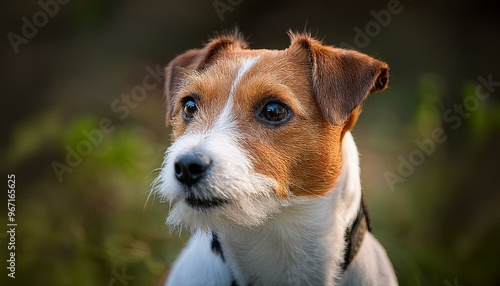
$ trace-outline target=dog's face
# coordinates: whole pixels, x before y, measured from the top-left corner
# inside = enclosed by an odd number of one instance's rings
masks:
[[[173,142],[167,152],[159,179],[159,193],[174,203],[168,221],[173,224],[195,228],[211,228],[220,229],[229,224],[257,226],[285,206],[289,205],[294,197],[312,197],[323,196],[333,188],[342,169],[341,144],[343,136],[355,123],[361,102],[372,92],[384,89],[388,81],[388,69],[386,64],[359,53],[325,46],[306,35],[291,35],[292,43],[287,50],[250,50],[240,36],[225,36],[214,39],[202,49],[189,51],[173,60],[166,69],[167,124],[171,124],[173,131]]]

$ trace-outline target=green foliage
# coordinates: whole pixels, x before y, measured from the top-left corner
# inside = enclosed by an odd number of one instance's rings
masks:
[[[91,154],[82,158],[81,164],[73,168],[73,172],[64,174],[64,181],[60,183],[52,173],[37,177],[31,182],[25,179],[26,189],[34,191],[18,199],[19,209],[18,247],[17,254],[20,258],[17,267],[18,273],[32,273],[29,275],[19,275],[15,282],[21,285],[107,285],[116,273],[124,272],[131,277],[131,285],[152,285],[168,267],[183,241],[181,237],[170,237],[164,222],[168,208],[157,203],[153,195],[148,199],[150,183],[156,175],[151,172],[161,164],[162,150],[153,140],[152,131],[136,124],[115,126],[114,131],[105,135],[101,143],[93,147]],[[64,125],[54,114],[44,114],[41,119],[21,125],[15,130],[15,140],[30,140],[33,144],[13,147],[12,160],[27,158],[37,152],[59,152],[59,161],[63,162],[66,155],[65,146],[76,146],[82,141],[89,139],[82,134],[84,130],[93,130],[99,128],[97,116],[83,116]],[[43,143],[48,140],[59,143],[48,146]]]
[[[46,112],[25,123],[18,126],[14,130],[11,143],[4,155],[6,165],[14,166],[39,152],[44,145],[52,144],[56,139],[61,128],[61,122],[60,115],[56,112]]]
[[[446,88],[443,78],[439,74],[433,73],[427,73],[420,77],[417,91],[419,102],[417,106],[415,117],[415,123],[418,134],[419,135],[429,136],[434,128],[441,127],[441,122],[442,124],[440,105],[444,97]]]

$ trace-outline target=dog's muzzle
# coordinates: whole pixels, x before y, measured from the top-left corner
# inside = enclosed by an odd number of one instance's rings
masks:
[[[206,177],[212,164],[212,160],[205,154],[198,152],[190,152],[179,155],[176,159],[174,165],[175,178],[184,186],[185,198],[186,205],[196,209],[207,209],[219,206],[227,203],[227,200],[210,196],[209,190],[205,190],[201,181]]]

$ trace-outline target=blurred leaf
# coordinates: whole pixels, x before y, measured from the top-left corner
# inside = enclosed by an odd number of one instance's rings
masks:
[[[470,117],[466,119],[473,139],[475,140],[476,145],[480,142],[484,141],[488,136],[488,134],[492,132],[495,127],[497,120],[500,119],[499,107],[493,105],[491,100],[483,100],[477,99],[478,103],[479,104],[477,109],[469,111]],[[477,98],[476,91],[477,83],[470,82],[466,82],[463,88],[462,97],[465,104],[466,98],[470,98],[472,97]]]
[[[429,136],[435,128],[440,127],[442,122],[441,117],[441,113],[439,107],[440,102],[444,96],[445,90],[445,84],[443,78],[439,75],[435,73],[427,73],[420,78],[418,87],[419,103],[418,107],[417,107],[415,119],[417,130],[420,136]]]
[[[6,155],[4,156],[6,164],[15,166],[21,162],[32,156],[40,150],[42,146],[47,145],[53,142],[62,130],[62,119],[60,113],[54,110],[45,112],[26,122],[22,123],[14,128],[13,133],[13,139],[10,145],[7,149]]]
[[[97,117],[92,115],[81,116],[81,117],[77,118],[67,126],[64,136],[61,138],[63,145],[69,145],[75,150],[81,142],[86,141],[90,141],[86,134],[99,127],[99,122]]]

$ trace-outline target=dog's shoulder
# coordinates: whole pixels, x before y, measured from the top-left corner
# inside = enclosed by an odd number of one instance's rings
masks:
[[[232,279],[230,272],[224,260],[217,237],[209,233],[200,233],[192,235],[187,244],[173,266],[165,285],[231,285]]]
[[[366,233],[360,249],[355,258],[347,269],[343,277],[340,285],[344,286],[355,285],[376,285],[381,285],[394,286],[398,285],[397,279],[393,267],[385,250],[376,238],[370,233]]]

